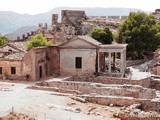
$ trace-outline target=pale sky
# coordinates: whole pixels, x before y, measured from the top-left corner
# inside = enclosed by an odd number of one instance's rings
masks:
[[[0,0],[0,11],[12,11],[20,13],[24,13],[35,14],[40,13],[47,12],[51,10],[56,7],[64,6],[73,7],[119,7],[132,8],[136,8],[141,9],[147,11],[153,11],[158,8],[160,8],[160,0]]]

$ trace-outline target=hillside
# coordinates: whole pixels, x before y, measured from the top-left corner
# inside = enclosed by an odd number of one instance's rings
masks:
[[[119,16],[128,15],[130,11],[142,11],[138,9],[124,8],[79,8],[61,7],[57,7],[59,8],[54,8],[54,9],[48,12],[34,15],[25,14],[21,14],[13,12],[5,11],[0,11],[0,33],[9,33],[14,31],[23,26],[37,26],[39,22],[40,23],[46,23],[50,24],[51,22],[51,14],[55,13],[60,15],[61,14],[61,10],[67,9],[78,10],[85,10],[87,15],[90,16],[112,16],[117,15]]]
[[[22,34],[28,35],[26,34],[32,32],[30,31],[34,31],[38,28],[35,26],[24,26],[20,28],[13,32],[6,35],[6,37],[10,40],[16,40],[17,38],[18,35],[21,39],[22,38]]]

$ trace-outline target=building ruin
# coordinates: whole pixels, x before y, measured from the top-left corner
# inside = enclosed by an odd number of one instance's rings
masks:
[[[47,81],[42,82],[37,84],[39,86],[34,86],[35,89],[50,90],[60,91],[72,93],[77,96],[86,99],[87,101],[104,105],[108,105],[112,104],[116,106],[128,106],[134,104],[141,104],[143,108],[147,111],[151,110],[159,112],[160,109],[159,96],[157,96],[157,90],[159,90],[160,82],[152,79],[153,78],[148,78],[137,80],[131,80],[129,77],[125,78],[126,62],[126,44],[118,44],[104,45],[90,37],[86,35],[82,35],[88,33],[84,30],[91,27],[86,23],[85,25],[86,16],[84,11],[73,11],[64,10],[62,13],[62,21],[60,24],[58,21],[58,14],[52,14],[52,25],[50,26],[40,23],[38,30],[27,34],[27,38],[25,35],[22,35],[22,41],[13,42],[1,47],[0,48],[0,78],[2,79],[19,80],[36,81],[45,79],[49,77],[62,76],[70,76],[70,80],[58,81],[53,80]],[[28,37],[37,33],[37,32],[41,32],[47,39],[52,41],[52,46],[46,47],[40,47],[34,48],[28,51],[25,46],[25,42]],[[57,46],[56,42],[63,42]]]

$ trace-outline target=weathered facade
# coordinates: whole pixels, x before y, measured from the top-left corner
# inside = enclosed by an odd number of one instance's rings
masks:
[[[59,73],[59,51],[56,46],[46,47],[34,48],[29,51],[28,52],[25,48],[25,43],[23,42],[13,42],[15,43],[10,43],[7,45],[2,47],[0,53],[1,51],[0,68],[0,78],[2,79],[21,80],[39,80],[49,76],[58,75]]]
[[[59,73],[59,56],[58,52],[59,54],[57,47],[52,46],[50,47],[46,47],[34,48],[30,51],[29,52],[28,56],[25,56],[24,60],[23,61],[23,66],[25,71],[24,74],[26,74],[27,72],[26,73],[26,69],[28,66],[28,70],[29,70],[27,76],[28,74],[30,78],[28,79],[35,80],[39,80],[46,77],[56,75],[60,74]]]
[[[88,36],[79,36],[77,37],[76,37],[64,44],[60,46],[60,74],[63,75],[71,75],[77,77],[89,77],[94,76],[94,74],[106,75],[108,76],[119,77],[123,77],[126,67],[126,46],[128,45],[122,44],[103,45],[92,38]],[[116,64],[115,57],[112,57],[111,54],[115,54],[118,53],[120,54],[120,59],[118,64],[119,68],[117,71],[116,67],[117,68]]]
[[[155,13],[154,11],[152,14],[156,19],[159,24],[160,22],[160,9],[155,9]]]
[[[99,42],[88,36],[76,36],[59,46],[41,47],[34,48],[28,51],[25,46],[25,42],[14,42],[4,46],[0,48],[0,77],[1,79],[30,80],[40,80],[47,77],[56,75],[69,76],[73,76],[77,78],[85,77],[86,78],[94,77],[95,74],[118,77],[123,77],[126,66],[125,61],[126,49],[126,45],[113,44],[111,45],[103,45]],[[120,53],[121,58],[119,64],[120,68],[115,72],[116,65],[115,58],[111,55],[116,52]]]
[[[96,45],[100,44],[99,42],[95,41],[94,42],[96,43],[88,42],[90,41],[86,39],[91,39],[93,38],[85,37],[78,37],[74,38],[68,42],[64,44],[60,47],[60,71],[61,75],[67,75],[78,76],[82,75],[93,76],[96,71],[95,72],[97,52],[98,46]]]

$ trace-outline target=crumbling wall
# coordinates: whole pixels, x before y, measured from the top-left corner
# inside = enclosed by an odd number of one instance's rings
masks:
[[[58,23],[58,14],[52,14],[52,26],[55,25],[59,24]]]
[[[139,80],[133,80],[126,78],[111,78],[104,76],[99,76],[94,78],[88,79],[88,81],[93,82],[107,84],[122,84],[120,85],[125,84],[138,85],[148,88],[152,87],[151,86],[151,78],[149,77],[150,78],[146,78]]]
[[[59,49],[58,51],[57,47],[41,47],[39,48],[34,48],[30,50],[24,58],[23,61],[23,78],[26,80],[32,80],[32,81],[36,80],[40,80],[40,68],[38,67],[42,66],[42,78],[49,77],[47,76],[59,75]],[[29,75],[28,77],[27,79],[27,75]]]
[[[22,61],[20,60],[21,61],[15,60],[0,60],[0,67],[2,67],[2,74],[0,74],[0,79],[5,79],[18,80],[22,79]],[[11,74],[11,67],[15,67],[16,69],[16,73],[15,74]]]
[[[85,19],[86,17],[85,11],[81,11],[69,10],[62,10],[61,15],[62,19],[61,17],[62,20],[61,21],[62,24],[67,25],[74,26],[75,27],[79,27],[81,24],[82,19]]]
[[[23,63],[22,61],[23,65],[23,71],[22,69],[23,74],[24,75],[22,75],[24,80],[33,80],[34,78],[34,73],[36,73],[32,70],[35,68],[35,61],[34,63],[35,58],[33,57],[35,57],[31,49],[29,52],[28,50],[28,52],[23,59]]]
[[[160,90],[160,80],[156,80],[156,78],[154,81],[154,78],[151,82],[151,88],[153,89]]]
[[[119,97],[103,96],[90,96],[86,95],[84,96],[83,96],[86,100],[90,102],[99,104],[104,105],[108,105],[112,104],[116,106],[129,106],[135,104],[142,104],[142,109],[143,107],[144,111],[153,111],[160,112],[160,102],[158,101],[153,101],[146,99],[139,99],[131,98],[123,97]]]
[[[58,52],[60,52],[58,47],[54,46],[50,46],[47,51],[48,51],[48,57],[49,59],[48,64],[49,70],[48,71],[50,76],[59,75],[60,73],[60,53]]]
[[[65,34],[70,35],[82,35],[87,32],[83,31],[85,30],[84,26],[82,24],[85,19],[86,21],[86,16],[85,11],[81,11],[69,10],[62,10],[61,16],[62,30]]]
[[[70,90],[75,90],[81,92],[83,94],[96,94],[106,96],[123,96],[136,98],[147,99],[151,99],[156,97],[156,93],[155,90],[144,88],[140,86],[134,86],[124,85],[119,86],[113,85],[108,85],[98,84],[86,82],[81,82],[65,81],[55,81],[53,82],[45,82],[41,85],[46,85],[50,87],[57,87],[61,89]]]

